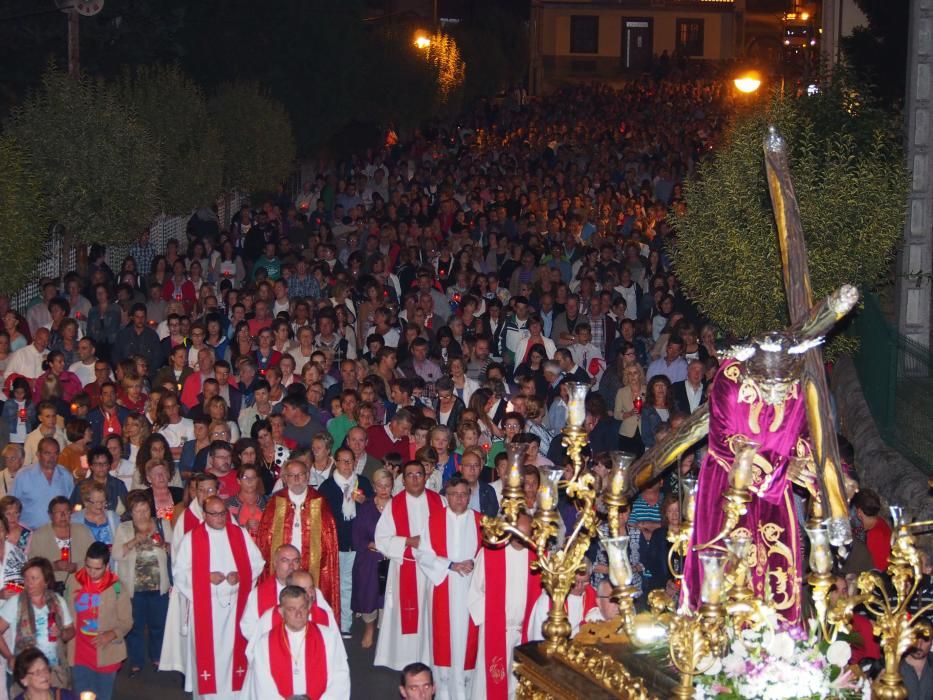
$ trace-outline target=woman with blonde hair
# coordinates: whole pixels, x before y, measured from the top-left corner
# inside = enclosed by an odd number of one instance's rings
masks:
[[[646,387],[644,371],[638,363],[626,364],[623,373],[623,386],[618,389],[615,399],[614,414],[615,418],[620,421],[619,434],[619,443],[620,449],[640,456],[644,451],[644,445],[640,435],[641,411],[644,404]]]
[[[14,480],[18,471],[22,468],[24,461],[24,452],[22,444],[16,443],[8,443],[0,453],[0,461],[2,461],[2,470],[0,470],[0,498],[8,495],[12,491]]]

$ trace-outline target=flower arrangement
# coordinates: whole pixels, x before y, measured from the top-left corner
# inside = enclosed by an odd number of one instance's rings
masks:
[[[738,634],[730,628],[727,652],[723,658],[713,660],[704,673],[698,676],[695,686],[695,700],[842,700],[869,699],[871,695],[869,680],[854,674],[847,666],[851,651],[849,643],[840,639],[828,643],[820,639],[815,626],[811,625],[809,631],[796,627],[779,625],[773,617],[758,629],[744,629]]]

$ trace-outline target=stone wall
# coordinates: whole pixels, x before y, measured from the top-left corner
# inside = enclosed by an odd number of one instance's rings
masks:
[[[896,504],[905,506],[912,520],[933,519],[933,502],[926,476],[910,462],[883,441],[862,393],[861,385],[853,362],[849,357],[842,357],[835,364],[831,378],[831,389],[836,405],[840,426],[840,432],[854,445],[856,465],[862,485],[875,490],[886,504]]]

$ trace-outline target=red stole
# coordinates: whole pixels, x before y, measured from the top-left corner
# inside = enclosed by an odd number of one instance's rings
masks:
[[[484,635],[486,686],[486,700],[507,700],[508,694],[509,678],[512,672],[507,665],[507,655],[506,612],[505,608],[507,580],[506,550],[510,545],[494,549],[488,548],[484,549],[485,565],[485,612]],[[540,596],[541,589],[540,574],[532,573],[529,565],[538,558],[533,552],[528,552],[529,568],[527,582],[526,604],[522,628],[522,643],[527,642],[527,634],[528,622],[534,605]],[[511,585],[521,585],[522,582],[514,581]]]
[[[209,537],[206,524],[202,524],[192,531],[192,578],[194,613],[196,669],[199,695],[217,693],[213,638],[212,584],[210,580],[210,554]],[[241,619],[249,592],[252,573],[243,531],[240,527],[227,522],[226,532],[240,579],[240,585],[237,593],[236,618],[237,622]],[[232,689],[238,692],[242,687],[247,666],[246,657],[246,643],[237,623],[233,647],[233,669]]]
[[[316,700],[322,697],[327,688],[327,673],[326,652],[322,634],[314,623],[309,623],[306,628],[304,650],[305,695]],[[268,634],[269,648],[270,671],[280,696],[287,698],[294,696],[292,658],[292,653],[286,628],[283,622],[278,622]]]
[[[401,630],[403,634],[414,634],[418,633],[419,608],[417,578],[417,569],[413,553],[410,547],[406,547],[400,568],[399,587],[399,598],[401,614]],[[412,536],[410,529],[406,494],[404,490],[392,499],[392,513],[397,536],[407,538]],[[424,494],[428,501],[429,516],[435,512],[444,512],[443,502],[439,495],[429,490],[425,490]]]
[[[185,535],[203,522],[195,515],[191,512],[190,508],[186,508],[183,517],[183,531]]]
[[[278,605],[277,579],[273,576],[265,576],[257,586],[257,599],[258,619],[268,610],[272,609],[272,626],[278,625],[282,620]],[[325,611],[315,602],[310,609],[310,618],[313,623],[329,627],[329,620]]]
[[[432,606],[433,638],[433,652],[435,665],[447,667],[452,666],[451,653],[450,597],[448,580],[452,573],[441,584],[434,587]],[[431,513],[429,520],[429,528],[431,544],[436,554],[447,559],[447,510]],[[468,615],[468,630],[466,652],[464,660],[464,670],[474,669],[478,648],[478,628]],[[474,557],[483,544],[480,513],[473,512],[477,536],[477,548]]]

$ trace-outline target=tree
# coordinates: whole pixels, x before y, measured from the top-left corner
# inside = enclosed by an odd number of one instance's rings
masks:
[[[120,91],[125,102],[133,108],[138,118],[157,139],[161,154],[161,167],[159,173],[159,189],[163,211],[175,214],[188,214],[192,209],[214,202],[221,191],[224,160],[219,132],[209,119],[206,100],[198,86],[177,67],[149,67],[126,73],[120,83]]]
[[[12,112],[5,130],[24,148],[53,218],[64,226],[69,242],[120,244],[133,240],[158,211],[159,152],[155,141],[118,97],[116,90],[102,81],[84,77],[76,81],[51,66],[45,74],[40,88]]]
[[[807,245],[814,298],[820,298],[845,282],[871,287],[885,276],[903,227],[907,186],[904,159],[896,128],[889,127],[890,118],[868,104],[855,92],[837,83],[818,96],[776,100],[768,107],[737,118],[716,156],[702,166],[685,187],[686,213],[675,222],[676,240],[672,250],[675,269],[688,296],[721,328],[739,337],[786,326],[788,319],[775,224],[765,176],[762,143],[768,124],[776,124],[788,142],[789,158]]]
[[[48,229],[46,205],[40,191],[40,180],[30,168],[27,156],[11,137],[1,137],[0,142],[0,208],[4,213],[5,224],[0,230],[0,258],[4,263],[4,273],[0,278],[0,293],[11,294],[22,288],[34,275],[35,268],[43,252],[46,236],[41,234]]]
[[[866,15],[869,25],[856,27],[850,36],[841,38],[841,45],[848,63],[855,72],[871,82],[874,93],[889,105],[901,105],[904,99],[906,82],[909,11],[910,0],[856,0],[856,4]]]
[[[215,95],[208,102],[210,116],[219,129],[224,149],[223,181],[226,188],[237,188],[253,192],[275,189],[292,170],[296,155],[296,148],[290,120],[284,107],[262,91],[257,83],[243,82],[223,84]]]

